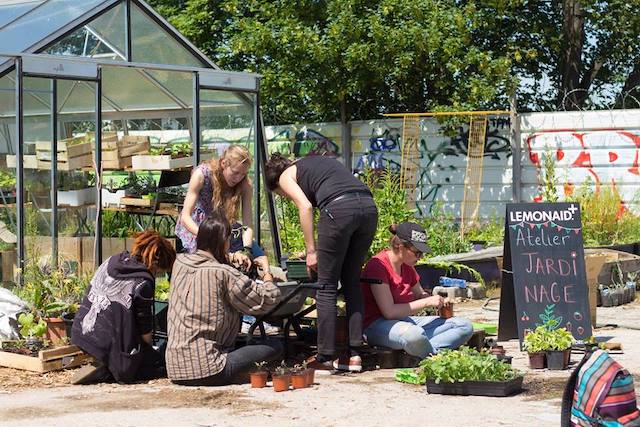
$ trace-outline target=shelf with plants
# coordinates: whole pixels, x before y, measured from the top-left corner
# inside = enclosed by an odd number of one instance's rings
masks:
[[[157,197],[157,186],[155,177],[151,174],[141,175],[130,173],[124,188],[125,194],[120,200],[120,204],[126,206],[151,207],[156,203]]]
[[[149,153],[145,155],[134,155],[132,158],[132,170],[168,170],[190,168],[193,164],[193,152],[191,142],[179,142],[177,143],[168,143],[157,145],[152,145],[149,150]],[[215,155],[215,151],[205,150],[200,151],[200,160],[207,160],[212,159]]]
[[[75,207],[95,204],[96,200],[95,175],[89,172],[72,172],[70,173],[61,173],[58,181],[59,187],[57,194],[58,206],[70,206]]]

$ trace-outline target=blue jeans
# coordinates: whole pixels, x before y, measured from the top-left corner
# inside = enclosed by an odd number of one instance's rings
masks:
[[[473,333],[472,323],[468,319],[454,317],[446,319],[436,316],[412,316],[397,320],[388,320],[382,317],[376,320],[368,326],[364,332],[368,344],[382,346],[404,351],[413,356],[424,358],[431,354],[436,354],[442,349],[449,348],[454,349],[466,343]]]

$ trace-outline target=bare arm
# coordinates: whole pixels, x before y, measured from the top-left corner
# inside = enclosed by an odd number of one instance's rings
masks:
[[[253,239],[253,231],[252,227],[253,215],[252,206],[253,188],[248,178],[243,182],[242,193],[242,224],[246,227],[242,236],[243,246],[247,247],[251,247]]]
[[[411,288],[411,289],[416,298],[425,298],[431,296],[431,293],[428,292],[423,289],[419,281]]]
[[[197,235],[198,231],[198,226],[191,217],[196,205],[197,200],[204,184],[204,176],[200,169],[195,169],[189,182],[187,193],[184,201],[184,205],[180,215],[180,219],[185,228],[194,235]]]
[[[379,284],[371,285],[371,290],[382,315],[387,319],[392,320],[398,320],[413,315],[430,306],[440,308],[443,304],[443,298],[440,296],[434,296],[418,299],[408,303],[395,304],[388,283]]]
[[[301,226],[303,232],[307,254],[312,254],[316,252],[313,224],[313,206],[297,183],[295,178],[296,174],[296,166],[295,165],[286,169],[282,174],[279,180],[279,186],[286,195],[294,202],[298,209]]]

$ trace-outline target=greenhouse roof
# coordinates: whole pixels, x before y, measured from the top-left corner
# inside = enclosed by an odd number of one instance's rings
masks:
[[[166,64],[207,68],[217,68],[215,64],[142,0],[5,0],[0,3],[0,51],[6,54],[33,53],[47,53],[56,55],[94,57],[142,63]]]

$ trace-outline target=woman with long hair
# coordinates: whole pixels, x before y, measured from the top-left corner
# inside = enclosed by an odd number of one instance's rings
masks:
[[[219,159],[215,159],[202,163],[193,171],[189,184],[183,207],[176,225],[176,236],[180,238],[182,245],[186,252],[193,253],[197,250],[196,238],[200,224],[217,209],[223,211],[229,222],[234,225],[234,238],[231,243],[230,250],[234,253],[233,260],[235,264],[243,264],[246,269],[250,266],[250,258],[266,257],[263,250],[253,241],[252,216],[252,203],[253,191],[251,182],[247,175],[251,167],[252,161],[250,154],[246,147],[239,145],[230,145]],[[240,207],[242,215],[242,224],[238,223]]]
[[[383,250],[370,259],[364,269],[362,277],[368,279],[362,286],[365,304],[364,331],[368,344],[400,349],[417,358],[422,359],[429,355],[438,353],[441,349],[450,348],[454,349],[467,342],[473,332],[472,324],[469,320],[457,317],[445,318],[437,316],[415,316],[426,307],[440,308],[449,303],[440,295],[431,295],[422,288],[415,266],[424,253],[430,252],[427,242],[427,235],[423,227],[415,223],[405,222],[398,225],[391,225],[389,229],[392,234],[389,247]],[[368,283],[373,280],[380,283]]]
[[[318,283],[325,287],[316,294],[318,314],[318,354],[309,361],[316,369],[360,371],[362,363],[358,348],[362,346],[362,327],[363,303],[359,282],[360,272],[377,227],[377,209],[369,189],[335,158],[309,155],[294,162],[275,152],[265,166],[266,184],[270,191],[293,200],[298,209],[306,250],[306,263],[309,270],[317,271]],[[344,354],[336,355],[335,329],[337,318],[336,304],[338,281],[340,281],[345,298],[348,319],[349,341],[349,351]],[[314,235],[313,208],[319,208],[320,214],[317,229],[317,246]]]
[[[94,357],[97,362],[80,370],[72,380],[76,384],[107,380],[113,377],[116,381],[126,383],[141,379],[150,379],[164,374],[164,355],[152,348],[153,318],[153,305],[155,290],[155,276],[170,271],[176,258],[176,252],[170,242],[155,231],[147,230],[136,235],[131,254],[127,251],[111,256],[96,271],[81,305],[74,319],[72,330],[72,342]]]
[[[259,315],[273,308],[280,301],[280,290],[275,286],[267,262],[256,261],[261,269],[263,283],[257,283],[229,265],[228,255],[230,242],[231,226],[221,211],[214,211],[212,215],[200,224],[196,241],[197,249],[194,254],[179,254],[172,272],[168,320],[167,372],[170,379],[177,384],[195,386],[208,386],[223,385],[245,381],[255,362],[273,360],[282,353],[282,345],[275,340],[234,349],[237,336],[240,330],[241,314]]]

